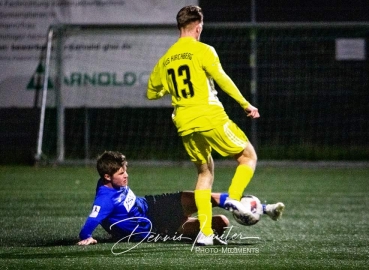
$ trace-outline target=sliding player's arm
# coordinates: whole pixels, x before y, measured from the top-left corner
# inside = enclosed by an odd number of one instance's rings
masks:
[[[161,75],[159,66],[160,60],[154,68],[151,74],[148,82],[147,93],[147,98],[151,100],[159,99],[164,96],[164,95],[169,93],[164,87],[161,80]]]
[[[97,242],[92,236],[92,235],[94,231],[97,227],[113,210],[113,205],[109,200],[105,200],[105,199],[101,197],[96,197],[94,203],[94,207],[93,205],[92,211],[86,221],[79,234],[81,241],[78,242],[77,245],[85,245],[96,244]]]
[[[92,236],[92,234],[93,232],[100,223],[100,221],[96,219],[90,217],[86,220],[85,224],[81,230],[79,237],[80,237],[81,241],[78,242],[77,245],[85,245],[96,244],[97,242]]]

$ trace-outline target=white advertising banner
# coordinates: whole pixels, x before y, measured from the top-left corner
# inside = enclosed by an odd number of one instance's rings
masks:
[[[154,101],[149,101],[146,97],[147,82],[152,69],[160,57],[178,38],[178,30],[171,27],[167,29],[148,28],[96,31],[90,30],[81,32],[82,35],[72,35],[65,38],[63,45],[63,77],[61,82],[63,103],[65,107],[120,107],[124,106],[135,107],[146,107],[171,106],[170,96]],[[49,104],[53,103],[49,94]]]
[[[157,0],[153,1],[141,0],[0,0],[0,107],[31,107],[39,105],[40,101],[36,94],[36,90],[40,90],[44,68],[41,58],[45,51],[47,32],[50,25],[63,24],[162,24],[175,25],[175,16],[181,7],[191,4],[198,4],[198,0]],[[82,106],[95,107],[150,106],[170,106],[169,99],[153,102],[147,101],[145,95],[148,74],[160,56],[179,37],[176,27],[165,29],[150,29],[140,28],[126,30],[122,28],[114,31],[97,31],[93,33],[89,30],[88,35],[81,32],[68,35],[63,39],[63,52],[62,56],[63,70],[61,83],[63,104],[67,107],[78,107]],[[55,82],[51,76],[48,97],[49,105],[54,105],[55,94],[53,88]],[[55,75],[55,69],[51,69],[51,75]],[[53,44],[53,59],[55,56],[55,49]]]

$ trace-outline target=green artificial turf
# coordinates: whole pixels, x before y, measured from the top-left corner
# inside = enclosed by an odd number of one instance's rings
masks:
[[[226,247],[194,248],[191,242],[184,243],[174,240],[151,242],[144,242],[134,247],[133,244],[112,242],[100,227],[94,234],[99,243],[93,246],[80,247],[76,245],[79,231],[89,213],[93,199],[97,177],[96,169],[89,167],[43,167],[1,166],[0,171],[0,269],[161,269],[366,269],[369,262],[369,195],[369,168],[338,167],[337,168],[259,166],[252,181],[247,189],[247,193],[255,195],[263,202],[273,203],[279,201],[285,202],[286,209],[282,219],[276,222],[264,215],[257,225],[249,227],[241,226],[234,221],[230,213],[220,209],[214,209],[214,213],[221,213],[227,215],[233,225],[232,232],[244,238],[237,237]],[[183,166],[165,167],[151,166],[147,167],[130,165],[128,172],[130,176],[130,186],[137,196],[193,189],[196,178],[195,168]],[[234,167],[224,167],[218,166],[213,191],[226,191],[234,171]]]

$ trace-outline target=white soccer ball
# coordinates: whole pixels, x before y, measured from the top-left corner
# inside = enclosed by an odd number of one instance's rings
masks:
[[[245,207],[252,215],[252,218],[248,215],[241,214],[239,211],[233,211],[233,216],[236,221],[240,224],[242,225],[249,226],[256,224],[260,219],[260,217],[263,213],[262,205],[259,199],[255,196],[251,195],[246,195],[248,196],[243,196],[240,201]]]

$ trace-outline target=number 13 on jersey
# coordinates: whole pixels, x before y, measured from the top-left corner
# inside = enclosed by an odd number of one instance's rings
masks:
[[[168,69],[167,72],[171,79],[172,80],[176,95],[179,98],[190,98],[194,96],[194,91],[193,86],[191,80],[190,70],[188,65],[181,65],[183,66],[179,66],[177,71],[174,69]],[[179,86],[181,87],[183,86],[184,88],[179,89],[178,85]]]

